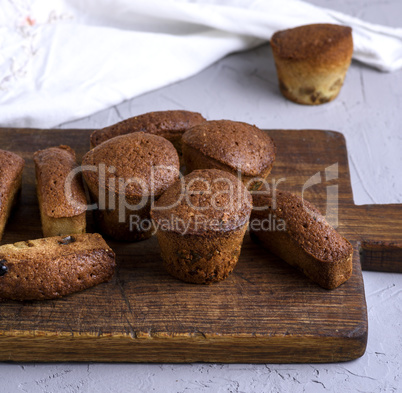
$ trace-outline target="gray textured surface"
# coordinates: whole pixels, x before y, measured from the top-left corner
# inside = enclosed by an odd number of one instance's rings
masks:
[[[63,127],[93,128],[102,127],[128,117],[153,110],[185,108],[202,112],[209,119],[229,118],[253,123],[262,128],[307,128],[330,129],[343,132],[347,140],[355,203],[402,203],[402,113],[402,72],[384,74],[355,63],[351,67],[340,95],[333,103],[316,107],[299,106],[283,99],[279,92],[270,47],[263,46],[252,51],[229,56],[193,78],[137,98],[82,120],[63,125]],[[205,364],[172,365],[166,364],[0,364],[0,392],[12,393],[17,392],[41,393],[50,392],[124,392],[128,391],[149,392],[283,392],[402,392],[402,325],[402,274],[364,272],[369,320],[369,339],[366,354],[358,360],[342,364],[302,365],[227,365]],[[377,0],[312,0],[315,4],[340,10],[372,22],[395,26],[401,24],[402,6],[400,0],[381,1]]]

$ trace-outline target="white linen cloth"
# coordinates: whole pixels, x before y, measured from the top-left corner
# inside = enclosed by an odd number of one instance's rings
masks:
[[[141,94],[183,79],[195,74],[229,53],[250,48],[270,39],[274,31],[311,23],[333,23],[349,25],[353,28],[354,58],[383,71],[393,71],[402,67],[402,30],[368,23],[332,10],[321,8],[300,0],[80,0],[0,0],[0,126],[21,127],[50,127],[86,116]]]

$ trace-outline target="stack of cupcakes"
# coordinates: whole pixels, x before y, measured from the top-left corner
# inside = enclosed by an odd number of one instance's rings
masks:
[[[227,120],[207,121],[199,114],[178,110],[145,114],[93,133],[91,137],[91,146],[96,146],[83,157],[83,175],[92,196],[98,205],[97,220],[101,232],[117,240],[134,242],[146,239],[156,233],[164,267],[169,274],[183,281],[198,284],[211,284],[226,279],[238,263],[244,237],[251,218],[258,228],[272,215],[277,215],[283,222],[284,230],[259,230],[250,224],[252,238],[302,272],[324,288],[333,289],[347,280],[352,272],[352,249],[349,243],[332,229],[314,207],[293,194],[279,192],[275,198],[257,191],[270,189],[266,182],[275,161],[276,145],[267,133],[250,124]],[[182,160],[184,175],[180,171],[179,153]]]
[[[226,120],[207,121],[198,113],[179,111],[165,111],[145,114],[94,132],[91,136],[91,150],[83,157],[83,174],[93,200],[97,203],[96,217],[100,231],[113,239],[124,241],[138,241],[146,239],[156,232],[165,269],[173,276],[190,283],[208,284],[225,279],[234,268],[239,258],[242,244],[252,210],[252,198],[249,190],[259,189],[271,170],[275,159],[276,147],[271,138],[257,127],[244,123]],[[187,176],[180,175],[179,154],[186,169]]]

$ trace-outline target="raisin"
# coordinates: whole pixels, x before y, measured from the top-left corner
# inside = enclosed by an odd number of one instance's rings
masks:
[[[202,257],[201,255],[191,250],[189,251],[182,250],[184,251],[178,251],[177,254],[179,258],[179,259],[183,260],[187,263],[188,263],[192,264],[198,262]]]
[[[5,259],[1,259],[3,260],[0,260],[0,276],[2,276],[6,274],[8,270],[7,266],[5,264],[7,261]]]
[[[201,255],[191,250],[192,260],[193,263],[198,262],[202,257]]]
[[[66,237],[62,239],[59,241],[57,242],[61,245],[67,245],[76,241],[75,237],[71,236],[66,236]]]
[[[309,95],[314,93],[315,92],[315,88],[313,87],[302,87],[300,88],[299,89],[299,93],[303,95]]]

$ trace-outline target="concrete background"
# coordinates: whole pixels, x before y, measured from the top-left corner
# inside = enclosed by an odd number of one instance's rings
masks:
[[[353,62],[340,95],[334,102],[316,107],[300,106],[285,100],[279,93],[271,51],[268,44],[253,50],[229,56],[192,78],[131,100],[82,120],[60,125],[64,128],[94,128],[103,127],[134,115],[156,110],[183,109],[199,111],[208,119],[233,119],[255,124],[261,128],[318,129],[338,130],[344,134],[347,141],[354,199],[357,204],[386,203],[402,203],[402,90],[402,71],[386,74]],[[369,337],[367,351],[363,357],[352,362],[333,364],[291,364],[287,365],[213,364],[99,364],[95,363],[21,364],[0,363],[0,393],[91,392],[223,392],[395,392],[402,391],[402,326],[402,274],[364,272],[369,321]],[[371,22],[400,27],[402,18],[402,2],[398,0],[310,0],[315,4],[345,12]]]

